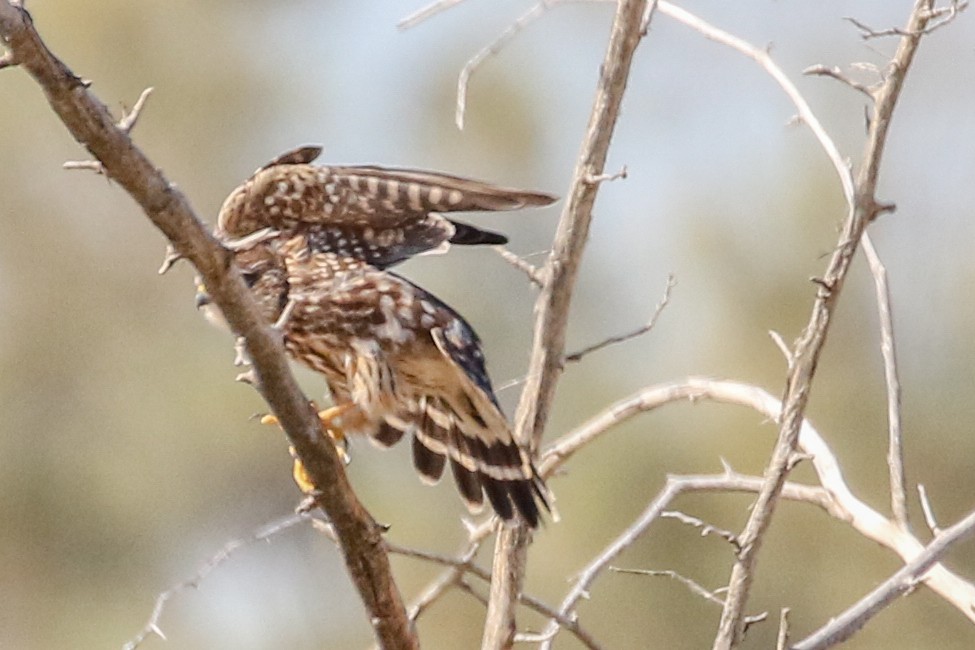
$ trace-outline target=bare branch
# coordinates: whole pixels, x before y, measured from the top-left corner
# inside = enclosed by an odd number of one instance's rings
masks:
[[[684,492],[742,491],[747,492],[758,492],[762,487],[763,479],[730,473],[718,475],[669,476],[664,487],[636,520],[609,544],[580,572],[576,580],[559,607],[559,612],[564,616],[571,616],[580,600],[587,597],[594,581],[618,556],[644,534],[649,526],[660,517],[665,507]],[[808,486],[787,484],[786,498],[804,499],[811,496]],[[560,626],[551,620],[542,635],[549,638],[541,643],[539,650],[551,650],[551,644]]]
[[[918,582],[930,568],[936,564],[941,556],[954,545],[975,533],[975,510],[957,523],[942,532],[916,557],[854,605],[814,633],[793,646],[793,650],[824,650],[843,642],[864,626],[869,620],[897,598],[913,590]]]
[[[646,324],[628,333],[611,337],[566,356],[563,362],[576,362],[581,360],[584,356],[609,346],[627,341],[640,336],[652,330],[663,310],[669,302],[672,289],[677,284],[674,275],[670,273],[662,298],[657,304],[651,317]]]
[[[146,638],[154,635],[167,640],[160,627],[160,620],[167,602],[182,592],[191,589],[197,589],[210,573],[219,567],[238,551],[259,541],[267,540],[309,519],[305,515],[291,515],[283,519],[261,527],[247,537],[230,541],[217,553],[208,560],[190,577],[159,594],[149,619],[143,628],[123,646],[123,650],[136,650]]]
[[[555,441],[542,454],[539,469],[543,476],[550,477],[573,455],[622,423],[641,413],[669,404],[687,401],[696,402],[704,399],[750,407],[773,422],[778,420],[782,405],[780,401],[760,388],[737,382],[692,377],[680,382],[651,386],[611,405],[585,423]],[[784,497],[816,504],[835,518],[850,525],[866,538],[894,552],[908,563],[924,550],[924,545],[913,535],[885,517],[855,496],[846,483],[835,455],[820,435],[808,421],[803,421],[799,434],[798,447],[809,457],[823,489],[787,483]],[[935,565],[924,577],[924,584],[958,610],[971,621],[975,622],[975,586],[959,577],[942,565]],[[733,475],[733,471],[726,467],[726,475]]]
[[[543,432],[561,371],[569,309],[582,256],[589,232],[594,202],[600,185],[585,181],[603,173],[611,139],[614,131],[634,54],[642,34],[641,20],[647,7],[647,0],[621,0],[617,7],[588,125],[546,269],[544,286],[537,301],[532,351],[527,380],[515,417],[515,437],[537,448]],[[482,646],[485,650],[496,650],[508,647],[514,638],[515,627],[513,603],[524,579],[526,550],[531,535],[522,526],[502,528],[496,542],[490,603]]]
[[[889,286],[886,268],[880,259],[868,234],[864,233],[862,244],[874,280],[880,327],[881,350],[883,359],[887,392],[888,430],[888,462],[892,512],[897,523],[905,529],[909,528],[907,501],[907,483],[904,466],[901,418],[901,387],[898,373]]]
[[[186,198],[114,122],[107,108],[89,92],[86,84],[49,50],[35,30],[28,12],[6,0],[0,0],[0,37],[25,72],[39,84],[50,105],[75,139],[105,166],[107,176],[123,187],[171,242],[175,251],[193,263],[202,277],[213,302],[220,308],[234,334],[245,338],[259,389],[282,425],[313,483],[321,490],[319,502],[336,529],[347,569],[365,605],[367,618],[377,638],[388,648],[415,648],[417,644],[381,544],[381,531],[355,496],[333,444],[323,436],[322,425],[292,376],[279,333],[265,323],[245,283],[229,260],[229,253],[218,244],[194,213]]]
[[[741,535],[742,551],[734,565],[729,583],[730,589],[714,644],[714,650],[729,650],[740,644],[743,628],[744,607],[748,598],[761,545],[789,470],[818,362],[849,266],[865,227],[883,208],[874,197],[879,167],[892,113],[906,74],[928,20],[933,0],[918,0],[908,24],[908,36],[903,38],[893,59],[893,68],[878,90],[861,168],[855,180],[831,139],[799,92],[764,50],[716,28],[690,13],[661,0],[659,11],[692,27],[707,37],[730,46],[755,60],[785,91],[826,152],[838,175],[850,210],[842,228],[838,246],[831,258],[816,297],[809,323],[797,344],[787,383],[779,435],[766,472],[768,486],[760,494]]]

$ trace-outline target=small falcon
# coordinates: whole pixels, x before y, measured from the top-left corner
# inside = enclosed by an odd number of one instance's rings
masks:
[[[551,498],[528,453],[516,440],[493,392],[479,338],[461,315],[427,291],[386,269],[403,259],[450,244],[504,243],[505,237],[442,217],[439,213],[461,210],[499,210],[551,203],[555,198],[541,193],[506,189],[442,174],[370,167],[314,167],[309,164],[320,151],[306,148],[287,153],[263,168],[230,195],[222,208],[215,233],[234,254],[234,262],[253,293],[267,321],[281,327],[286,349],[293,358],[323,374],[335,405],[319,414],[331,437],[341,441],[347,433],[365,435],[383,447],[395,444],[406,434],[411,438],[414,464],[424,482],[437,483],[448,464],[461,496],[471,510],[478,511],[486,500],[506,522],[518,518],[536,528],[543,510],[550,510]],[[197,296],[200,307],[209,302],[205,293]]]

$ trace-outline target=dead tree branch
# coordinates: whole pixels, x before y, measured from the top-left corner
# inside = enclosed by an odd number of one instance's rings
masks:
[[[619,425],[640,414],[668,404],[706,400],[749,407],[771,421],[778,421],[782,406],[780,401],[760,388],[738,382],[692,377],[682,381],[650,386],[627,398],[620,400],[550,445],[542,455],[539,470],[547,478],[578,452]],[[784,498],[815,504],[835,519],[847,523],[866,538],[894,552],[906,563],[913,562],[925,549],[924,545],[912,534],[878,512],[854,495],[844,478],[836,456],[812,424],[803,420],[798,437],[798,449],[808,455],[822,487],[786,483]],[[717,485],[738,485],[735,489],[758,492],[766,481],[729,472],[724,475],[705,477],[671,477],[665,489],[632,526],[600,554],[580,575],[579,581],[563,602],[560,612],[566,616],[586,591],[603,566],[621,551],[661,514],[656,511],[666,507],[657,500],[668,500],[684,489],[718,489]],[[975,585],[959,577],[941,564],[933,564],[921,578],[925,585],[975,623]],[[557,626],[550,624],[545,632],[557,633]]]
[[[839,644],[849,638],[872,618],[897,598],[913,590],[924,575],[952,546],[975,533],[975,510],[954,525],[940,532],[930,544],[911,561],[850,608],[835,618],[816,632],[792,646],[792,650],[824,650]]]
[[[355,496],[333,445],[322,435],[320,422],[292,377],[280,335],[264,322],[245,284],[230,262],[230,255],[211,236],[194,213],[185,196],[171,184],[114,120],[106,108],[74,73],[50,51],[39,36],[27,11],[8,0],[0,0],[0,38],[8,49],[10,58],[39,84],[51,107],[75,139],[103,164],[106,174],[121,185],[139,205],[157,228],[168,238],[176,252],[195,266],[234,333],[243,337],[258,380],[259,390],[278,419],[314,483],[322,489],[319,502],[336,529],[349,573],[362,599],[375,635],[387,648],[414,648],[418,645],[410,627],[382,545],[381,532]]]
[[[592,210],[600,184],[587,181],[603,173],[610,143],[619,113],[635,50],[641,39],[642,20],[648,0],[621,0],[617,8],[589,123],[563,212],[558,226],[552,251],[545,266],[545,284],[537,301],[533,345],[527,380],[515,417],[515,436],[537,447],[542,435],[562,367],[569,308],[592,216]],[[501,529],[496,544],[490,601],[483,645],[486,649],[509,648],[515,635],[514,606],[524,577],[526,552],[531,534],[521,526]]]
[[[753,58],[781,85],[800,112],[800,116],[812,129],[838,172],[850,209],[842,228],[840,238],[823,277],[816,282],[819,286],[808,325],[796,345],[787,382],[779,436],[766,471],[767,487],[760,493],[743,532],[739,537],[742,547],[729,579],[729,591],[713,647],[717,650],[729,650],[741,643],[743,616],[763,539],[791,465],[817,365],[848,270],[865,228],[884,208],[875,197],[879,168],[891,118],[906,74],[932,13],[933,0],[918,0],[892,62],[892,70],[877,91],[862,165],[855,179],[851,178],[834,145],[802,97],[764,51],[712,26],[683,10],[661,1],[660,11],[693,27],[709,38],[722,42]]]

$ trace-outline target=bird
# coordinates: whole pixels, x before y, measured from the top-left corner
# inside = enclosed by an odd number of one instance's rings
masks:
[[[461,497],[471,511],[480,512],[486,500],[506,523],[519,518],[532,528],[538,527],[543,510],[554,514],[551,495],[533,463],[528,450],[515,437],[494,393],[479,336],[459,313],[424,288],[387,269],[395,263],[452,244],[495,244],[506,237],[443,217],[440,212],[463,210],[499,210],[551,203],[556,198],[543,193],[508,189],[444,174],[368,166],[322,167],[309,165],[321,151],[308,146],[277,157],[229,195],[219,214],[215,234],[233,254],[233,262],[254,295],[266,321],[279,327],[289,356],[323,375],[334,405],[318,414],[328,434],[342,442],[347,435],[363,435],[386,448],[410,436],[413,462],[422,482],[438,483],[448,464]],[[197,306],[210,307],[204,288],[197,296]]]

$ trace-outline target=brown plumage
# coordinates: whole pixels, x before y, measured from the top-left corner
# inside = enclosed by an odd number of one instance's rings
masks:
[[[308,164],[319,152],[310,148],[287,153],[261,169],[225,201],[215,233],[235,252],[235,263],[254,293],[269,323],[280,322],[289,355],[324,375],[335,405],[328,413],[326,426],[346,433],[366,435],[384,447],[411,436],[414,465],[424,482],[438,482],[448,464],[462,498],[475,511],[487,500],[504,520],[519,517],[537,527],[541,507],[548,509],[550,498],[526,451],[516,441],[494,395],[478,337],[462,317],[435,296],[385,268],[408,257],[450,243],[498,243],[503,237],[449,220],[429,210],[495,210],[550,203],[554,198],[540,193],[509,190],[447,175],[372,167],[314,167]]]
[[[441,213],[468,211],[503,211],[551,204],[556,197],[543,193],[504,188],[473,180],[434,172],[366,166],[315,166],[310,164],[321,152],[321,148],[309,146],[288,152],[257,170],[254,175],[230,194],[220,210],[216,233],[223,240],[232,241],[266,228],[288,232],[300,226],[310,226],[310,244],[316,249],[362,260],[378,268],[386,268],[414,255],[441,249],[452,243],[464,245],[503,244],[508,240],[502,235],[444,217]]]

